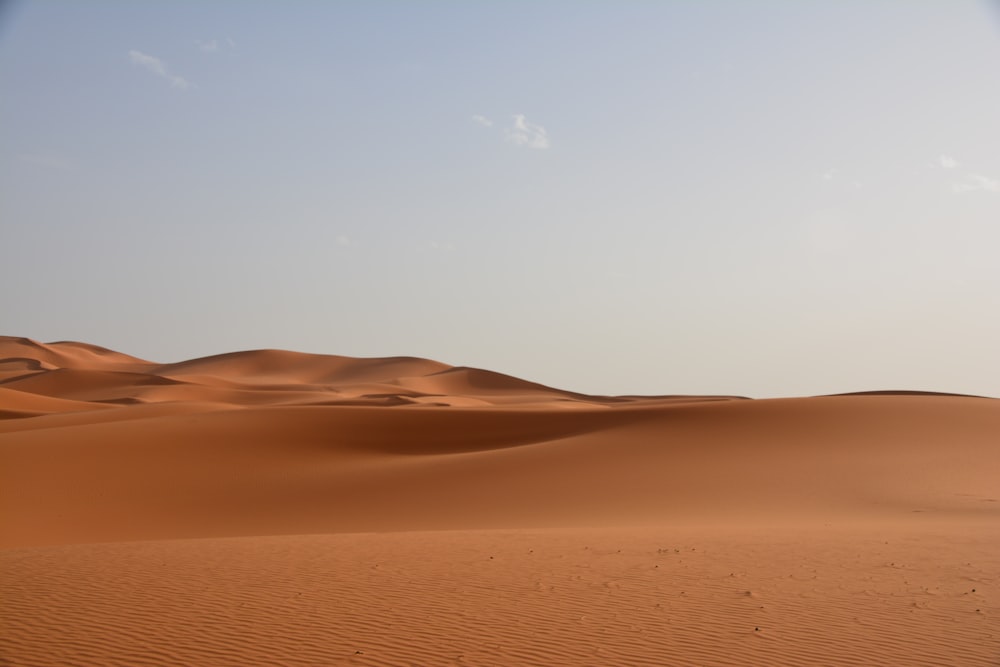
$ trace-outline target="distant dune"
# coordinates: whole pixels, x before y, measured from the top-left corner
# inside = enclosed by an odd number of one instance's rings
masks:
[[[237,352],[170,364],[150,362],[88,344],[0,337],[0,563],[7,574],[0,583],[0,664],[910,664],[996,665],[1000,659],[1000,403],[988,398],[902,391],[763,400],[726,396],[587,396],[488,371],[409,357],[363,359],[272,350]]]

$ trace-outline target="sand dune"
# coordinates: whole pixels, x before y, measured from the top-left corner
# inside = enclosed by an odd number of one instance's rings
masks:
[[[7,419],[37,416],[47,414],[94,410],[98,410],[109,406],[82,401],[78,401],[20,391],[0,386],[0,419]]]
[[[64,427],[48,428],[54,416],[32,418],[38,428],[3,434],[23,419],[0,424],[4,460],[3,493],[19,511],[5,520],[4,542],[8,545],[293,533],[501,527],[600,525],[843,517],[887,518],[919,511],[960,516],[996,513],[1000,412],[993,401],[887,397],[874,406],[870,399],[844,397],[713,403],[570,411],[473,408],[273,407],[155,413],[139,419],[76,421],[71,437]]]
[[[166,376],[203,376],[238,379],[245,381],[299,384],[321,384],[375,381],[409,375],[428,374],[447,369],[447,365],[428,360],[405,357],[370,359],[359,359],[326,355],[307,354],[277,350],[257,350],[224,354],[155,367],[155,372]]]
[[[240,352],[169,364],[146,361],[90,345],[0,337],[0,558],[4,566],[0,663],[37,664],[999,664],[1000,600],[996,587],[1000,544],[1000,402],[992,399],[905,391],[766,400],[722,396],[600,397],[559,390],[501,374],[407,357],[359,359],[271,350]]]
[[[147,366],[148,362],[98,346],[84,343],[67,341],[44,344],[27,338],[19,337],[0,336],[0,359],[7,360],[14,358],[34,360],[48,368],[123,370],[141,369]]]

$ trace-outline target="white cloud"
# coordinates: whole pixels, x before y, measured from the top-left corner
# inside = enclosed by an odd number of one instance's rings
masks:
[[[969,174],[968,178],[978,185],[980,189],[992,192],[1000,192],[1000,181],[978,174]]]
[[[825,181],[829,181],[833,180],[838,170],[834,168],[829,170],[822,175],[822,179]]]
[[[547,149],[551,146],[547,130],[542,126],[528,122],[523,114],[513,115],[514,125],[506,130],[506,140],[514,145],[537,149]]]
[[[472,121],[483,127],[491,127],[494,125],[493,121],[481,115],[472,115]]]
[[[163,76],[167,75],[166,69],[161,61],[154,57],[132,49],[129,53],[130,58],[134,64],[138,64],[143,66],[157,74]]]
[[[963,193],[975,191],[1000,192],[1000,180],[996,180],[980,174],[972,173],[968,173],[964,181],[953,184],[952,189],[953,193]]]
[[[200,50],[207,53],[217,52],[235,48],[236,42],[230,37],[228,37],[224,40],[215,39],[205,40],[196,40],[195,43]]]
[[[136,50],[130,50],[129,56],[132,63],[143,67],[155,74],[169,81],[173,87],[184,89],[191,87],[192,84],[182,77],[177,75],[171,74],[161,60],[157,58]]]
[[[351,245],[351,240],[348,236],[344,235],[339,235],[334,238],[336,244],[340,246],[347,246]]]
[[[939,158],[939,162],[942,167],[946,169],[953,169],[959,166],[959,162],[955,158],[945,155],[941,155]]]

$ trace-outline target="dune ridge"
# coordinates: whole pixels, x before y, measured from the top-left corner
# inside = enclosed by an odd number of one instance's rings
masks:
[[[273,350],[235,352],[163,365],[87,344],[0,337],[0,566],[9,574],[0,580],[0,664],[332,664],[926,664],[987,665],[1000,663],[1000,529],[1000,400],[929,392],[879,391],[820,397],[754,400],[730,396],[588,396],[489,371],[410,357],[364,359]]]
[[[399,405],[453,406],[577,402],[587,405],[614,404],[636,399],[627,397],[599,397],[564,391],[486,370],[449,365],[416,357],[356,358],[275,350],[254,350],[221,354],[168,364],[147,361],[95,346],[74,342],[41,343],[24,338],[0,337],[0,387],[52,397],[109,403],[192,401],[220,398],[235,408],[270,404],[331,405],[341,404],[382,406]]]

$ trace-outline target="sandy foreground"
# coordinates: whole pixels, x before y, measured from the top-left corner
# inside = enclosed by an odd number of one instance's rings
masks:
[[[762,401],[728,397],[593,397],[561,391],[495,373],[412,358],[358,359],[270,350],[237,353],[161,365],[90,345],[0,337],[0,665],[1000,665],[1000,400],[897,392]]]

